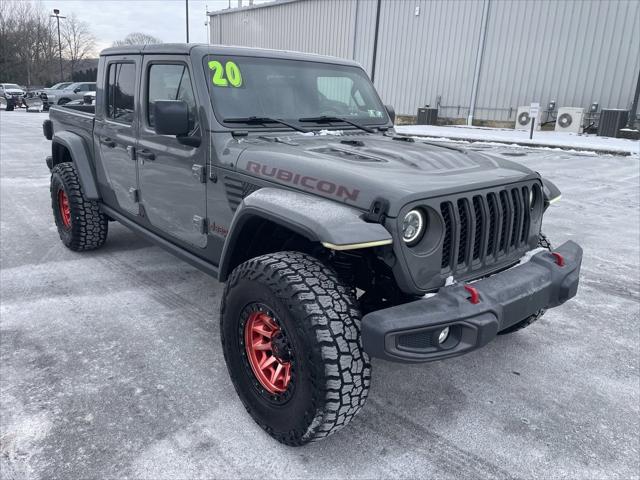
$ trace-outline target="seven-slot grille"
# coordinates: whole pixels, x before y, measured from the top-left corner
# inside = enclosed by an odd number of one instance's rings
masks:
[[[527,246],[531,221],[529,200],[533,185],[506,188],[502,190],[460,198],[455,201],[445,201],[439,205],[444,224],[444,237],[441,268],[444,274],[473,270],[480,267],[488,261],[497,260]]]

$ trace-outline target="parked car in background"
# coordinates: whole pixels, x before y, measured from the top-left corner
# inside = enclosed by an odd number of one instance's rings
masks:
[[[0,97],[2,101],[6,106],[6,111],[11,111],[17,106],[19,107],[22,103],[22,99],[26,92],[23,88],[16,84],[10,83],[2,83],[0,86]]]
[[[39,95],[43,102],[45,109],[48,109],[49,106],[56,103],[55,102],[61,91],[71,85],[74,82],[60,82],[50,87],[46,88],[37,89],[36,92]]]
[[[21,107],[25,107],[27,111],[31,110],[44,111],[44,102],[41,97],[38,93],[38,89],[34,88],[29,88],[26,92],[22,97]]]
[[[91,91],[93,92],[88,92],[83,98],[83,103],[85,104],[92,105],[95,103],[96,93],[95,91]]]
[[[70,101],[82,99],[88,92],[92,92],[96,90],[96,82],[77,82],[69,85],[57,93],[55,99],[49,103],[60,105],[63,105],[70,102]]]

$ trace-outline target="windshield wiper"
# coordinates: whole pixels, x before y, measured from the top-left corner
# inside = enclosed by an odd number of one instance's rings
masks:
[[[223,123],[233,123],[256,124],[262,124],[275,123],[283,125],[291,128],[297,131],[304,133],[309,133],[309,130],[298,126],[281,119],[266,117],[251,116],[249,117],[227,118],[222,119]]]
[[[376,130],[362,125],[342,117],[334,116],[329,116],[323,115],[324,116],[298,118],[298,122],[302,122],[329,123],[336,122],[342,122],[353,126],[369,133],[376,133]]]

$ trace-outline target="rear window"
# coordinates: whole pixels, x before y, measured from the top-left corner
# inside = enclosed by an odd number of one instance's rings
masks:
[[[136,68],[134,63],[111,63],[109,67],[107,78],[106,99],[106,107],[107,117],[125,123],[132,123],[134,118],[135,92],[135,80]]]

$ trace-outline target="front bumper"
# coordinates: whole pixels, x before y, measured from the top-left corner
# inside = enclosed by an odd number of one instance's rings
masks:
[[[542,310],[559,306],[577,294],[582,256],[582,247],[569,240],[553,252],[560,254],[564,264],[550,252],[541,252],[535,255],[526,263],[468,285],[457,284],[439,289],[437,294],[431,297],[369,313],[362,319],[362,338],[364,349],[370,356],[398,362],[428,362],[461,355],[486,345],[498,332],[511,326]],[[441,344],[437,343],[438,336],[444,327],[450,327],[448,339]],[[478,303],[474,303],[468,287],[472,287],[479,295]]]

